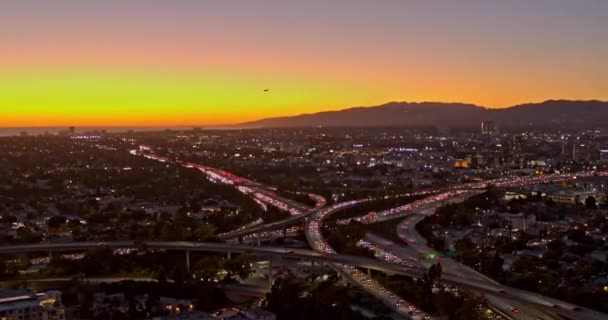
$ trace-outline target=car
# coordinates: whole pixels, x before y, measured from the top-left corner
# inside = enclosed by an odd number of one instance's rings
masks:
[[[552,306],[553,308],[558,309],[562,309],[562,306],[557,304],[556,304]]]
[[[508,292],[504,289],[500,289],[498,292],[502,294],[507,294]]]
[[[579,307],[575,307],[571,310],[575,311],[580,312],[584,311],[583,310],[583,308]]]
[[[514,308],[513,307],[512,312],[517,314],[521,313],[520,309],[516,308]]]
[[[286,253],[291,254],[295,254],[295,251],[294,250],[290,250]]]

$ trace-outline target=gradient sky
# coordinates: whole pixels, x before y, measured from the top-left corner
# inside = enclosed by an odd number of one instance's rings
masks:
[[[91,0],[18,0],[0,2],[0,126],[111,125],[195,125],[236,123],[270,116],[298,114],[392,101],[460,101],[495,107],[554,99],[608,99],[608,0],[461,0],[457,1],[359,0],[315,0],[297,1],[275,0]]]

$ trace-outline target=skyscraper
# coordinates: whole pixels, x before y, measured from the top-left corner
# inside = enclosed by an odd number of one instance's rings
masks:
[[[481,124],[481,131],[482,135],[486,135],[490,136],[498,134],[498,127],[494,121],[482,121]]]

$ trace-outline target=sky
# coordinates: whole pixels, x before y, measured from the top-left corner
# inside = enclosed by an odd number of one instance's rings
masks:
[[[382,104],[391,101],[419,101],[467,102],[489,107],[502,107],[551,99],[608,100],[608,0],[461,0],[457,1],[399,0],[316,0],[296,1],[274,0],[91,0],[19,0],[0,2],[0,127],[23,126],[156,126],[233,124],[262,118]]]

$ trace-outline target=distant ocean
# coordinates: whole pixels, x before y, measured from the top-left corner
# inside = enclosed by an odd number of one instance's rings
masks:
[[[62,131],[68,130],[68,127],[16,127],[4,128],[0,127],[0,137],[5,136],[17,136],[24,132],[30,135],[47,135],[45,134],[55,135]],[[126,132],[130,130],[137,131],[158,131],[167,129],[178,130],[189,130],[195,127],[75,127],[75,133],[81,133],[105,130],[108,132]]]

